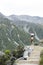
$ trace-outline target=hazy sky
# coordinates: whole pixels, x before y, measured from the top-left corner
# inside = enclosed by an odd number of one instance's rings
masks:
[[[5,15],[9,15],[13,14],[18,15],[28,15],[35,16],[39,16],[43,17],[43,0],[0,0],[0,12],[1,12]]]

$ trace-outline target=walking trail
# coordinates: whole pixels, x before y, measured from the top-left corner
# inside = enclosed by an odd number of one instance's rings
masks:
[[[40,53],[43,48],[43,47],[39,46],[34,46],[34,49],[30,55],[31,56],[26,59],[28,60],[18,60],[16,61],[16,65],[39,65],[40,55]],[[32,45],[32,47],[33,47],[33,46]]]

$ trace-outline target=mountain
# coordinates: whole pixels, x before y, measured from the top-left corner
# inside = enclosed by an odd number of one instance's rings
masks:
[[[29,44],[32,44],[30,43],[30,34],[31,34],[31,32],[35,34],[35,37],[34,37],[35,38],[34,41],[40,41],[41,39],[43,39],[43,24],[42,23],[40,24],[40,23],[36,23],[38,21],[39,18],[40,20],[43,19],[43,18],[40,17],[32,17],[32,16],[29,16],[30,18],[28,18],[28,16],[23,16],[23,19],[21,18],[21,16],[13,15],[7,17],[0,13],[0,50],[10,49],[11,50],[15,49],[18,45],[29,45]],[[31,17],[33,18],[36,18],[37,20],[35,23],[30,21],[28,22],[29,21],[23,20],[23,19],[31,19]],[[26,18],[27,17],[27,18]],[[42,22],[42,21],[41,22]]]
[[[2,13],[0,16],[0,50],[10,49],[11,50],[15,49],[18,45],[26,45],[24,44],[28,45],[27,44],[29,45],[30,44],[29,37],[30,39],[30,34],[25,32],[24,30],[21,30],[14,24],[10,22],[14,22],[13,21],[8,19],[6,16],[2,16]]]
[[[19,15],[19,16],[18,15],[12,15],[8,17],[11,18],[12,21],[13,21],[14,24],[19,27],[19,29],[23,29],[25,32],[30,33],[30,30],[31,32],[34,32],[35,36],[37,38],[37,40],[43,39],[43,17],[39,17],[39,16],[28,16],[28,15]],[[16,21],[15,21],[15,18],[16,18]],[[12,19],[13,19],[13,20]]]
[[[11,15],[7,17],[8,19],[12,21],[12,23],[16,25],[16,26],[20,26],[20,27],[24,25],[24,24],[28,24],[26,23],[28,22],[20,20],[20,17],[19,19],[17,15]]]
[[[43,24],[38,24],[32,23],[28,23],[23,29],[29,33],[31,33],[31,32],[35,34],[35,38],[40,41],[40,39],[43,39]]]
[[[43,23],[43,17],[35,16],[23,15],[10,15],[8,18],[14,21],[18,20],[23,21],[35,23]]]

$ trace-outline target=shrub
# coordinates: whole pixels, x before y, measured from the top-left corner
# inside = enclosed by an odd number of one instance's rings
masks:
[[[10,54],[10,50],[5,50],[5,54],[9,55]]]
[[[40,58],[40,60],[39,65],[43,65],[43,51],[41,51]]]
[[[13,53],[13,57],[14,56],[17,58],[21,57],[23,54],[24,47],[23,47],[19,45],[12,53]]]

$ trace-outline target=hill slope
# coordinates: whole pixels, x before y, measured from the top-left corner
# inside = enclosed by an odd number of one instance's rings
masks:
[[[4,17],[1,17],[0,15],[0,50],[3,50],[8,49],[12,50],[20,44],[20,45],[29,44],[30,44],[29,41],[30,35],[23,30],[18,29],[15,25],[11,23],[12,21]]]
[[[16,25],[21,29],[22,29],[27,32],[29,33],[30,31],[33,32],[34,32],[35,36],[39,42],[40,39],[43,39],[43,17],[34,16],[32,17],[33,16],[24,15],[16,16],[18,15],[14,16],[16,15],[12,15],[8,17],[13,21],[14,24],[15,22],[15,26]],[[16,17],[16,22],[15,20]]]
[[[35,35],[35,40],[41,41],[39,40],[42,39],[43,39],[43,25],[38,23],[39,24],[35,23],[32,23],[28,22],[25,20],[18,19],[21,17],[18,18],[18,16],[14,16],[9,19],[9,17],[7,17],[0,13],[0,50],[9,49],[11,50],[18,46],[20,43],[22,45],[27,44],[25,45],[30,44],[30,34],[32,31]],[[15,20],[16,18],[16,22]],[[12,18],[14,19],[11,19]]]

